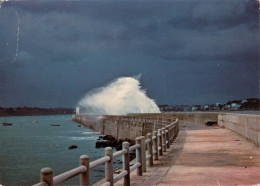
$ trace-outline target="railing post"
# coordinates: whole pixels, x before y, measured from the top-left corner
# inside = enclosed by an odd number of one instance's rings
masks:
[[[179,130],[179,119],[176,124],[177,128],[176,134]]]
[[[172,142],[174,139],[174,137],[176,133],[176,125],[173,125],[172,128]]]
[[[146,152],[145,137],[143,136],[141,136],[141,147],[142,151],[141,149],[142,155],[142,172],[146,172]]]
[[[90,173],[89,162],[89,158],[90,160],[89,156],[85,155],[81,155],[80,158],[80,165],[82,165],[86,167],[87,169],[86,171],[80,174],[80,186],[89,186],[90,184]]]
[[[140,148],[137,148],[136,151],[136,162],[140,163],[140,165],[137,169],[137,176],[142,176],[142,159],[141,144],[141,139],[142,138],[138,137],[136,139],[136,144],[139,144],[140,146]]]
[[[174,133],[172,125],[170,127],[171,134],[170,132],[170,138],[172,144],[173,141],[173,137]]]
[[[173,134],[174,136],[173,126],[171,124],[170,128],[171,132],[171,144],[173,141]]]
[[[149,140],[150,138],[150,142],[148,144],[148,154],[151,156],[148,162],[148,164],[150,167],[153,166],[153,152],[152,145],[153,147],[152,135],[153,134],[149,133],[148,132],[147,137]]]
[[[109,161],[105,163],[105,178],[106,182],[110,182],[111,184],[109,185],[113,186],[113,152],[111,147],[106,147],[105,150],[105,156],[109,156],[110,158],[110,160]]]
[[[173,128],[173,139],[175,135],[177,130],[176,131],[177,127],[176,124]]]
[[[155,136],[155,139],[153,141],[153,150],[157,152],[154,154],[154,160],[158,160],[158,148],[157,135],[157,131],[153,131],[153,136]]]
[[[176,125],[174,125],[172,131],[173,129],[173,135],[172,138],[173,136],[173,140],[176,133]]]
[[[158,137],[159,143],[158,141],[159,147],[157,148],[160,148],[159,152],[159,156],[162,156],[163,155],[162,146],[162,133],[161,129],[158,129]]]
[[[166,137],[165,132],[165,128],[162,128],[162,140],[163,148],[163,152],[166,152],[166,138],[165,135]]]
[[[127,152],[128,153],[124,154],[123,159],[123,170],[126,170],[128,172],[126,176],[124,176],[124,180],[123,185],[126,186],[130,186],[130,167],[129,163],[130,161],[129,146],[129,142],[123,142],[123,149],[127,150]]]
[[[40,178],[41,180],[39,181],[44,182],[49,186],[53,186],[53,173],[52,169],[47,167],[48,168],[45,168],[41,169],[40,174],[41,172],[41,178]]]
[[[169,133],[168,126],[166,129],[166,141],[168,142],[167,145],[167,149],[171,148],[170,147]]]

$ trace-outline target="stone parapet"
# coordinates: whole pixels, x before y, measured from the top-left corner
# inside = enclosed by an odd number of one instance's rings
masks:
[[[245,137],[249,140],[256,144],[259,148],[260,146],[260,116],[258,115],[239,114],[221,113],[218,116],[218,124],[220,127],[224,127],[229,129]]]

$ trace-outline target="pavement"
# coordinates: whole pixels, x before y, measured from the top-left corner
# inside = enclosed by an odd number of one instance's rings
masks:
[[[169,149],[164,154],[164,156],[159,156],[159,160],[154,162],[154,167],[147,167],[147,172],[142,174],[144,176],[136,176],[136,171],[131,172],[131,186],[148,186],[157,185],[161,186],[176,185],[260,185],[260,149],[254,144],[250,142],[243,137],[227,129],[214,126],[209,127],[202,124],[186,123],[181,123],[180,128],[179,135]],[[113,185],[123,185],[123,179],[122,179]]]

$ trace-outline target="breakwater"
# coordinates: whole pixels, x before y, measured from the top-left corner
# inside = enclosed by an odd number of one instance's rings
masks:
[[[73,121],[77,122],[93,130],[105,135],[111,135],[118,139],[123,139],[127,138],[134,139],[138,136],[145,136],[146,134],[165,126],[169,122],[173,122],[177,117],[180,123],[199,123],[204,124],[208,121],[216,121],[220,127],[224,127],[233,131],[243,136],[255,144],[260,147],[260,115],[246,114],[226,113],[208,112],[177,112],[173,113],[135,114],[130,114],[126,116],[105,116],[83,115],[73,115]]]
[[[170,123],[176,122],[176,118],[170,115],[150,114],[133,114],[125,116],[118,116],[106,115],[102,116],[92,115],[74,115],[72,120],[81,124],[95,131],[105,135],[110,135],[118,139],[123,139],[127,138],[133,140],[139,136],[145,136],[150,133],[164,127]]]
[[[83,125],[84,126],[89,128],[95,131],[105,135],[110,135],[118,139],[123,139],[128,138],[134,140],[138,136],[146,136],[147,134],[157,130],[160,128],[164,127],[168,124],[174,122],[178,118],[180,122],[186,122],[203,123],[207,121],[217,121],[218,117],[218,113],[190,113],[163,113],[157,114],[159,113],[137,114],[129,114],[125,116],[103,115],[105,116],[95,115],[73,115],[72,120]]]

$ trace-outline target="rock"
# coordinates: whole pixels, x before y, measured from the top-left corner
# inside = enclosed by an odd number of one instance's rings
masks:
[[[122,168],[121,167],[117,168],[114,172],[114,174],[120,174],[122,172]]]
[[[122,172],[120,170],[116,170],[115,172],[114,170],[114,174],[120,174]]]
[[[67,148],[69,149],[74,149],[79,147],[75,145],[74,145],[72,145]]]
[[[136,157],[135,151],[131,152],[130,153],[130,161],[134,160]]]
[[[107,147],[107,142],[105,141],[97,141],[96,144],[96,148],[103,148]]]
[[[118,140],[113,137],[114,136],[108,135],[104,135],[106,136],[101,136],[97,139],[98,141],[96,143],[96,148],[100,148],[111,147],[115,148],[117,150],[121,150],[122,148],[122,144],[124,141],[128,141],[130,143],[130,147],[131,146],[135,144],[133,140],[127,139],[120,139]],[[101,140],[103,141],[100,141]]]
[[[205,124],[208,126],[212,126],[217,125],[217,121],[207,121]]]

